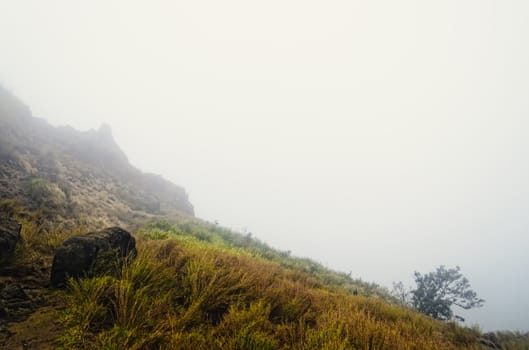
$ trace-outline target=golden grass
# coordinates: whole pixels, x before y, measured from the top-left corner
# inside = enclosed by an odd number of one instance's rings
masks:
[[[138,257],[124,265],[116,276],[105,276],[71,281],[67,292],[68,306],[62,315],[65,331],[60,340],[64,348],[93,349],[282,349],[477,349],[477,332],[454,325],[438,322],[410,310],[390,305],[378,299],[351,295],[344,291],[326,287],[305,273],[294,273],[281,267],[276,263],[260,260],[206,243],[180,238],[150,240],[139,237],[138,242]]]
[[[40,265],[44,268],[49,268],[51,263],[51,258],[56,248],[60,246],[67,238],[73,235],[78,235],[84,233],[83,228],[78,226],[74,228],[66,229],[59,226],[55,227],[48,227],[38,224],[33,220],[25,218],[19,218],[18,221],[22,224],[21,233],[21,241],[17,246],[13,257],[10,262],[13,268],[29,269],[33,269]]]
[[[245,237],[237,244],[227,244],[239,238],[222,231],[223,238],[211,231],[201,231],[199,235],[194,235],[194,228],[185,227],[187,234],[168,234],[164,231],[136,234],[138,255],[113,269],[113,274],[69,281],[69,287],[63,294],[66,304],[60,318],[64,329],[59,339],[62,349],[202,349],[206,350],[329,349],[478,349],[479,332],[449,323],[438,322],[411,310],[392,305],[379,297],[376,291],[365,296],[353,296],[349,290],[354,286],[345,276],[337,276],[308,260],[291,258],[286,254],[280,254]],[[14,266],[26,266],[49,265],[54,250],[70,235],[83,233],[83,228],[52,228],[40,226],[28,218],[23,218],[23,240],[13,261]],[[372,288],[361,283],[359,288]]]

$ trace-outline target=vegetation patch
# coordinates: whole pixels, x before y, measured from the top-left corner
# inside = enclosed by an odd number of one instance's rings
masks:
[[[428,349],[479,349],[479,332],[449,323],[439,322],[408,309],[389,304],[378,298],[352,295],[345,289],[322,283],[308,273],[284,268],[280,262],[253,257],[251,251],[224,244],[218,244],[192,237],[179,227],[172,226],[166,232],[167,238],[160,238],[160,232],[151,233],[145,228],[137,236],[138,256],[123,265],[117,275],[71,280],[65,295],[68,304],[60,317],[65,329],[60,339],[63,348],[94,349],[159,349]],[[213,231],[206,231],[214,242],[224,241]]]

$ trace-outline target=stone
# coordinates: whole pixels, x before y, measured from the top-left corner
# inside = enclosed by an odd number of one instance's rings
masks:
[[[7,318],[8,314],[8,311],[5,304],[1,299],[0,301],[0,320],[3,319]]]
[[[53,287],[60,287],[65,285],[69,277],[88,277],[103,271],[102,267],[111,265],[115,266],[125,258],[136,254],[135,239],[130,233],[118,227],[114,227],[80,236],[71,237],[64,242],[62,246],[57,249],[53,261],[50,282]]]
[[[0,218],[0,261],[12,255],[15,250],[16,245],[21,241],[21,224],[13,220],[5,218]]]
[[[4,287],[0,293],[0,299],[6,301],[14,302],[25,301],[29,300],[29,297],[21,286],[17,284],[8,284],[8,285]]]
[[[4,287],[0,292],[0,313],[3,318],[17,318],[29,314],[33,305],[31,298],[27,295],[23,288],[19,284],[13,283]]]

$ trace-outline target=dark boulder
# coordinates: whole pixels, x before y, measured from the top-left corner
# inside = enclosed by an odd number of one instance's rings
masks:
[[[30,303],[30,299],[22,287],[18,284],[13,283],[6,286],[0,292],[0,301],[6,306],[11,309],[15,309],[22,306],[26,306]]]
[[[21,224],[13,220],[4,218],[0,218],[0,261],[8,257],[13,253],[18,242],[21,241],[21,233],[20,235],[21,228]]]
[[[27,315],[30,313],[33,307],[33,303],[31,299],[27,294],[21,285],[14,283],[9,284],[0,290],[0,317],[9,320],[9,319],[13,320],[18,319]]]
[[[53,261],[51,275],[51,284],[56,287],[60,286],[64,286],[69,277],[79,277],[90,276],[100,272],[104,272],[106,268],[113,266],[122,262],[125,257],[136,254],[135,241],[134,237],[128,232],[118,227],[113,227],[81,236],[77,236],[69,238],[56,251]]]

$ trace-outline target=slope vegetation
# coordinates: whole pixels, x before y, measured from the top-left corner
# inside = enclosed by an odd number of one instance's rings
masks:
[[[40,304],[25,321],[10,324],[9,331],[16,335],[4,339],[4,347],[11,348],[24,341],[32,348],[93,349],[365,349],[481,349],[479,332],[450,323],[439,322],[395,304],[382,289],[328,269],[307,259],[299,259],[271,248],[259,241],[195,219],[179,219],[178,223],[152,222],[136,232],[138,255],[117,268],[109,266],[109,273],[70,281],[67,290],[50,290],[45,287],[53,251],[67,236],[82,233],[82,227],[71,233],[61,230],[44,235],[38,233],[39,227],[25,221],[24,242],[13,259],[2,270],[15,269],[24,273],[15,280],[23,286],[26,280],[41,281]],[[48,327],[36,327],[46,323]]]
[[[126,157],[116,144],[108,127],[95,131],[79,132],[69,128],[55,128],[32,116],[28,108],[4,89],[0,89],[0,217],[10,217],[22,223],[22,239],[12,256],[0,258],[0,348],[11,349],[240,349],[244,350],[279,349],[524,349],[526,335],[501,333],[483,335],[477,330],[437,321],[401,306],[381,287],[331,270],[309,259],[292,257],[288,251],[279,251],[248,235],[243,235],[193,217],[193,208],[184,190],[156,175],[145,174],[131,166]],[[51,290],[49,280],[53,253],[68,238],[110,225],[120,225],[132,230],[137,242],[137,257],[127,257],[124,263],[110,266],[90,278],[70,279],[65,290]]]

